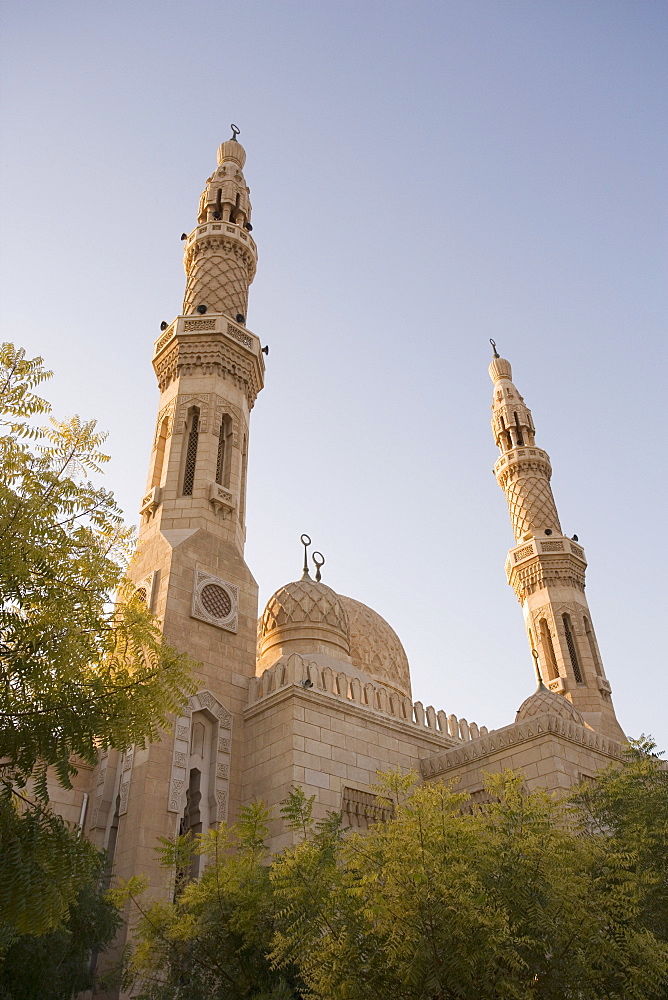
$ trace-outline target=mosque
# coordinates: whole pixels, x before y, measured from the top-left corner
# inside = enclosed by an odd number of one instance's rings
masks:
[[[103,753],[96,769],[83,769],[63,813],[82,824],[88,837],[112,856],[116,875],[147,874],[158,893],[162,879],[154,850],[157,838],[205,831],[235,816],[241,805],[260,798],[275,809],[294,784],[315,797],[317,816],[339,809],[352,827],[365,828],[384,814],[373,790],[377,769],[415,769],[425,781],[453,778],[478,801],[484,800],[483,772],[509,767],[522,771],[528,788],[565,789],[620,757],[625,736],[617,721],[585,594],[586,555],[578,539],[563,535],[552,491],[550,456],[536,444],[533,417],[512,380],[511,364],[494,352],[489,371],[493,383],[492,432],[500,452],[494,470],[507,502],[516,542],[506,561],[506,575],[523,609],[528,640],[535,659],[538,686],[505,727],[493,731],[412,700],[409,663],[398,635],[376,611],[327,587],[320,578],[318,553],[309,554],[310,539],[303,537],[305,556],[302,577],[278,589],[258,616],[258,588],[244,559],[247,463],[250,412],[263,385],[265,370],[262,342],[246,325],[248,294],[258,262],[244,171],[246,154],[235,133],[218,148],[218,164],[202,193],[195,228],[183,237],[186,286],[182,314],[160,331],[152,357],[160,394],[146,493],[142,501],[138,557],[130,570],[134,584],[162,624],[167,640],[201,663],[200,688],[175,721],[172,732],[153,745]],[[271,849],[280,850],[292,836],[273,820]]]

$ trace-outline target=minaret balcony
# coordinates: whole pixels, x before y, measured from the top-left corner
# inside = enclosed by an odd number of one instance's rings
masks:
[[[209,494],[209,500],[216,511],[222,512],[224,518],[233,513],[237,507],[237,500],[236,496],[231,490],[216,483],[210,483]]]
[[[509,551],[505,568],[517,566],[538,555],[547,555],[559,553],[572,554],[586,567],[587,563],[583,548],[572,540],[562,535],[550,535],[550,537],[533,537],[525,540]]]
[[[188,315],[181,315],[159,336],[154,345],[153,365],[157,376],[160,391],[164,392],[170,383],[181,374],[192,374],[194,370],[203,367],[200,358],[206,356],[206,367],[211,371],[228,371],[237,380],[243,382],[251,407],[263,385],[265,366],[264,357],[259,338],[244,326],[234,321],[226,314],[209,312],[200,314],[195,312]]]
[[[514,589],[521,603],[532,591],[551,585],[573,585],[580,589],[584,589],[585,570],[587,563],[583,548],[572,540],[562,535],[552,535],[548,537],[539,536],[526,539],[509,551],[505,566],[508,582]]]
[[[162,489],[158,486],[152,486],[141,502],[140,509],[140,513],[147,515],[153,514],[161,502],[162,496]]]
[[[239,224],[221,221],[205,223],[196,227],[188,236],[184,245],[184,257],[187,273],[189,273],[193,258],[198,252],[198,244],[204,244],[204,252],[208,249],[214,251],[221,246],[221,241],[232,241],[239,249],[243,247],[243,255],[247,260],[249,268],[248,280],[250,285],[254,277],[256,269],[258,255],[256,243],[248,231]]]
[[[189,235],[185,243],[186,249],[203,236],[216,235],[230,236],[238,239],[243,243],[252,249],[253,254],[257,257],[257,247],[254,240],[248,231],[238,224],[227,222],[204,223],[196,227]]]
[[[179,316],[160,336],[155,342],[154,349],[154,358],[163,352],[167,347],[171,345],[176,337],[187,339],[189,334],[199,338],[203,333],[220,334],[230,339],[236,346],[240,345],[252,353],[264,368],[264,361],[261,350],[261,344],[259,338],[244,326],[234,322],[227,316],[221,313],[215,314],[209,313],[203,315],[195,314],[184,316]]]
[[[497,459],[493,469],[494,473],[497,477],[511,466],[518,464],[535,463],[539,465],[542,471],[547,471],[548,477],[551,473],[551,466],[549,456],[544,450],[536,447],[520,446],[522,447],[516,447],[505,452]]]

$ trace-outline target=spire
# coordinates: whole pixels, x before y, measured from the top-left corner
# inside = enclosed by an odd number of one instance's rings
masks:
[[[246,323],[248,288],[254,277],[257,263],[257,251],[252,236],[250,190],[246,183],[243,172],[247,154],[237,138],[240,129],[233,125],[231,138],[223,142],[218,149],[218,167],[207,180],[205,188],[200,198],[196,229],[187,238],[183,260],[187,278],[183,314],[190,314],[205,306],[207,311],[226,315],[236,322]]]
[[[488,370],[493,383],[492,432],[500,453],[494,467],[495,478],[506,495],[516,546],[510,550],[506,564],[507,578],[523,608],[530,647],[534,655],[539,693],[544,685],[549,692],[565,696],[593,729],[619,740],[625,739],[614,712],[610,685],[605,675],[584,591],[586,563],[584,550],[576,541],[563,535],[550,482],[552,471],[548,454],[536,445],[533,417],[513,382],[511,363],[497,353],[495,342],[491,341],[494,354]]]
[[[494,344],[495,354],[489,367],[489,373],[494,385],[492,412],[492,431],[501,455],[495,466],[497,481],[506,494],[513,530],[517,541],[542,533],[561,533],[561,528],[550,484],[552,470],[548,454],[535,446],[535,429],[531,413],[513,382],[511,363],[498,355]]]

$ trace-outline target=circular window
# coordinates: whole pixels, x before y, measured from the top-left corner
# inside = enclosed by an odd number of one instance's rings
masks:
[[[224,588],[217,584],[208,583],[202,589],[200,595],[200,600],[205,611],[213,617],[222,619],[228,617],[232,609],[232,602],[229,594]]]

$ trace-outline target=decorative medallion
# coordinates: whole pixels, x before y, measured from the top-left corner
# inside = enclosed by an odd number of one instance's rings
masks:
[[[239,589],[235,585],[197,569],[195,575],[191,616],[229,632],[236,633],[238,626],[238,599]]]

